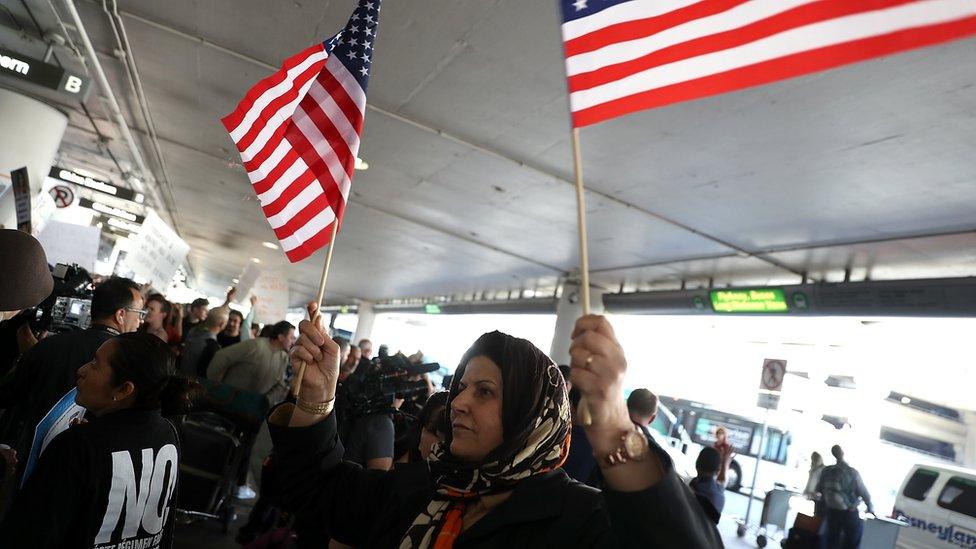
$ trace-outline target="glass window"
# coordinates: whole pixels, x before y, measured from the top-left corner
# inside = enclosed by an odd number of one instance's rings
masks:
[[[651,428],[656,431],[660,434],[664,436],[671,436],[671,422],[664,414],[658,413],[651,425]]]
[[[937,472],[924,469],[917,469],[906,484],[902,494],[906,497],[923,502],[938,476]]]
[[[781,460],[784,438],[783,433],[777,430],[769,429],[764,444],[764,449],[762,457],[764,460],[776,462],[780,463],[785,462],[785,459]]]
[[[976,518],[976,480],[960,477],[952,477],[947,483],[939,497],[938,502],[940,507]]]

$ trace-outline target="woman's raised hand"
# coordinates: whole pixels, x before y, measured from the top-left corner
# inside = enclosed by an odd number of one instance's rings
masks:
[[[605,317],[598,315],[588,315],[580,318],[575,325],[570,350],[572,370],[571,380],[585,398],[593,420],[586,430],[591,443],[596,451],[610,451],[619,445],[622,429],[632,428],[623,394],[623,381],[627,367],[626,358],[610,324]]]
[[[318,304],[309,304],[310,320],[303,320],[299,325],[299,336],[292,352],[293,369],[297,372],[300,366],[299,361],[304,361],[306,365],[300,395],[303,400],[311,402],[323,402],[334,398],[338,376],[340,353],[338,345],[327,336],[317,313]]]
[[[620,446],[623,434],[635,428],[629,416],[623,393],[623,385],[627,364],[623,350],[606,318],[598,315],[588,315],[580,318],[577,322],[572,336],[573,340],[570,350],[572,370],[571,379],[574,386],[578,388],[586,400],[592,416],[592,424],[585,426],[586,434],[596,456],[603,456],[616,451]],[[614,490],[628,492],[643,490],[657,483],[666,473],[657,454],[651,450],[643,461],[635,461],[609,466],[599,457],[606,486]]]

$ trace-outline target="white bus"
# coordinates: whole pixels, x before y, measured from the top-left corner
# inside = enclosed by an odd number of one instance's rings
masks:
[[[660,414],[653,427],[657,430],[667,429],[672,439],[685,441],[685,452],[693,464],[702,447],[711,445],[716,441],[715,434],[719,427],[724,427],[735,453],[727,478],[727,489],[735,491],[751,487],[762,433],[762,422],[745,416],[712,409],[701,403],[685,400],[661,397],[662,408],[669,410],[667,414]],[[806,481],[806,469],[801,468],[802,456],[794,446],[791,431],[770,422],[763,445],[756,493],[761,494],[779,484],[801,491]]]

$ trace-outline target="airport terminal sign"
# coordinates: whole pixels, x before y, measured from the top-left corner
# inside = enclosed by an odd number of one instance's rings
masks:
[[[787,313],[789,309],[784,291],[780,288],[763,288],[761,289],[746,289],[712,290],[710,294],[713,310],[720,313]]]
[[[142,194],[127,188],[118,186],[107,181],[94,178],[57,166],[53,166],[49,173],[49,177],[74,184],[122,199],[142,204],[145,198]]]
[[[0,48],[0,75],[26,81],[58,92],[73,99],[85,100],[89,89],[89,80],[81,75],[68,72],[62,68],[37,59],[31,58],[10,50]]]

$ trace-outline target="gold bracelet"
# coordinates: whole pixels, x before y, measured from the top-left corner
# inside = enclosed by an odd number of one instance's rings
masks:
[[[307,413],[314,415],[328,415],[331,411],[333,407],[332,404],[336,398],[334,397],[324,402],[318,403],[307,402],[299,397],[296,400],[296,404],[299,409]]]

